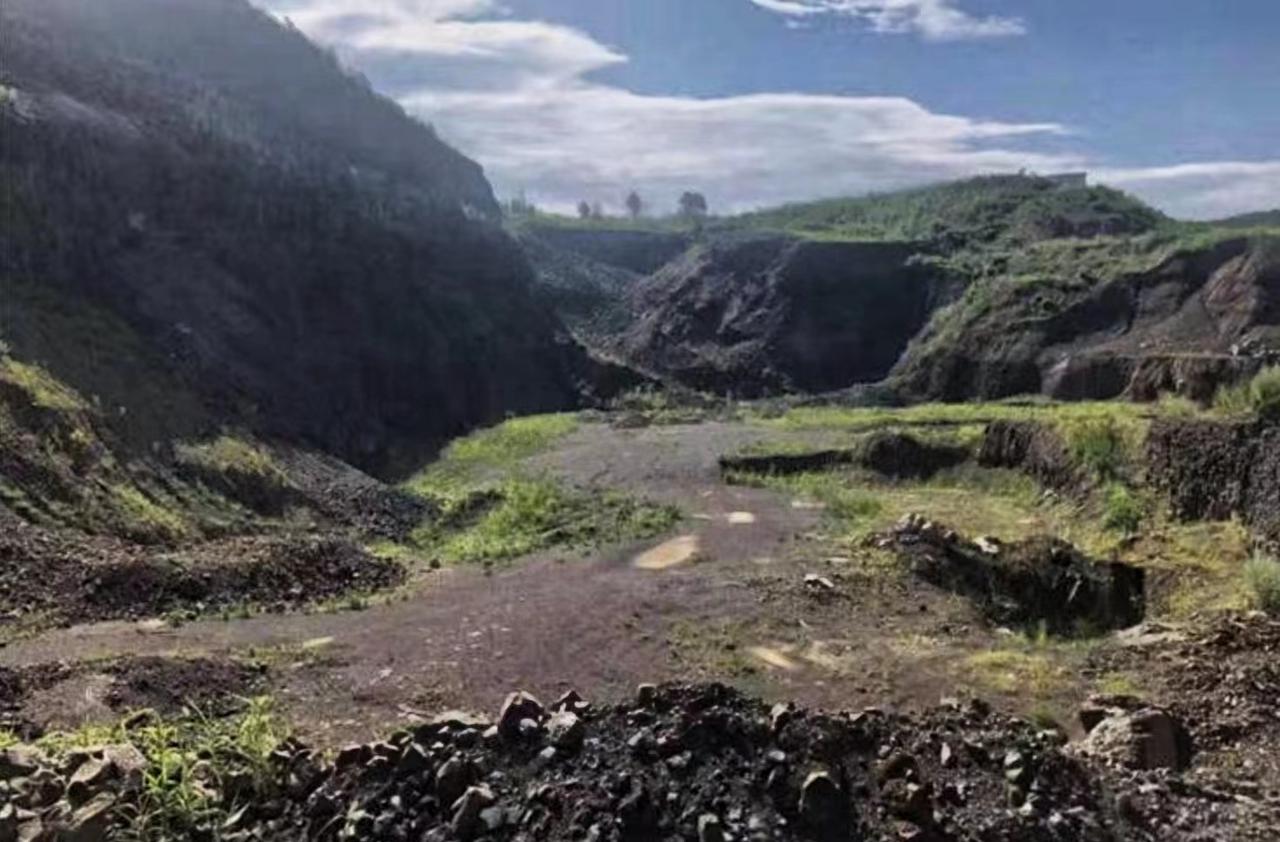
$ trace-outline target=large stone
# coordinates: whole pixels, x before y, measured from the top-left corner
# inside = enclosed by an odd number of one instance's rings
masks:
[[[848,820],[848,806],[839,786],[828,771],[816,771],[809,774],[802,786],[799,804],[799,815],[804,826],[820,839],[840,839],[845,837]]]
[[[44,758],[39,751],[33,748],[24,746],[13,746],[0,752],[0,781],[6,781],[31,775],[43,765]]]
[[[112,815],[116,802],[116,796],[103,791],[75,810],[59,837],[60,842],[101,842],[105,839],[112,820]]]
[[[494,804],[496,800],[491,790],[484,786],[474,786],[468,788],[464,793],[453,805],[452,830],[464,842],[474,837],[483,824],[480,820],[482,811]]]
[[[1166,769],[1183,770],[1189,765],[1192,752],[1190,735],[1182,724],[1168,712],[1155,708],[1144,708],[1136,711],[1116,710],[1096,725],[1079,747],[1081,753],[1119,767],[1140,770]]]
[[[454,756],[437,770],[435,785],[436,793],[442,803],[451,803],[461,796],[474,779],[474,770],[470,763],[458,756]]]
[[[521,734],[521,723],[526,720],[537,722],[541,721],[545,713],[543,705],[533,695],[520,691],[509,695],[502,706],[497,723],[500,735],[506,739],[515,739]]]

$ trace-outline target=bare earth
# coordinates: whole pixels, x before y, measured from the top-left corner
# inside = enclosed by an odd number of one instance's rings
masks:
[[[620,430],[601,424],[588,424],[527,466],[587,487],[616,489],[681,506],[687,517],[674,533],[639,545],[609,547],[584,557],[544,555],[524,560],[487,575],[473,567],[421,572],[399,595],[361,610],[204,620],[174,627],[159,622],[94,624],[56,631],[0,649],[0,667],[31,668],[54,663],[83,665],[26,700],[22,716],[46,726],[71,726],[107,711],[96,695],[105,692],[91,662],[127,656],[209,657],[253,655],[271,665],[269,683],[300,730],[314,742],[330,744],[369,737],[393,723],[450,708],[489,710],[514,686],[550,696],[574,686],[598,699],[625,696],[639,683],[689,678],[728,680],[763,694],[836,709],[866,706],[926,707],[957,690],[956,665],[964,655],[993,646],[997,638],[960,599],[893,577],[869,575],[818,536],[822,513],[772,491],[727,486],[718,478],[717,459],[765,436],[758,426],[710,422],[694,426]],[[814,444],[831,443],[831,436],[790,433],[788,437]],[[805,585],[810,573],[825,577],[834,587]],[[1066,704],[1083,691],[1071,684],[1062,691]]]

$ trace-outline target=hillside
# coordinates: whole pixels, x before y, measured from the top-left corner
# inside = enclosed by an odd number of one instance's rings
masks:
[[[564,338],[556,317],[529,296],[529,266],[514,243],[489,222],[497,207],[480,169],[301,36],[242,0],[128,0],[102,5],[66,0],[4,3],[5,56],[0,111],[5,142],[0,164],[6,225],[0,235],[0,276],[10,302],[0,329],[15,359],[42,363],[85,395],[102,395],[109,379],[123,387],[111,400],[133,416],[146,413],[146,385],[172,375],[190,386],[209,423],[242,423],[262,433],[311,443],[377,472],[405,472],[447,437],[507,414],[572,406],[589,365],[584,355]],[[123,378],[103,364],[91,370],[72,349],[100,340],[88,314],[100,312],[128,327],[161,365]],[[84,330],[41,339],[31,327],[45,317],[41,302],[53,299],[64,308],[81,301]]]
[[[831,391],[887,377],[904,400],[959,399],[1041,392],[1074,399],[1180,390],[1203,399],[1216,385],[1254,372],[1277,346],[1274,281],[1264,215],[1241,221],[1239,226],[1178,223],[1119,191],[1032,176],[984,177],[895,193],[799,204],[703,222],[687,250],[650,274],[592,287],[592,279],[618,271],[616,242],[671,242],[673,220],[631,221],[614,231],[603,221],[556,220],[527,233],[538,246],[533,261],[545,277],[553,255],[575,255],[577,288],[592,291],[576,300],[573,318],[614,327],[588,334],[587,340],[652,375],[699,389],[746,395]]]

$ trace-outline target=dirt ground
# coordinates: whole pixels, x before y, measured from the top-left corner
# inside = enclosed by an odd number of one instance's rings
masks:
[[[53,631],[0,648],[0,668],[30,672],[59,664],[67,675],[14,703],[17,720],[47,727],[68,727],[115,710],[111,705],[68,706],[60,699],[106,685],[101,672],[76,666],[143,658],[249,660],[267,672],[251,689],[273,691],[296,726],[311,742],[330,745],[370,737],[394,723],[452,708],[488,711],[514,686],[552,697],[569,688],[588,690],[596,700],[628,696],[640,682],[725,679],[753,692],[830,709],[884,708],[921,709],[970,690],[990,694],[998,705],[1024,715],[1038,705],[1064,720],[1097,681],[1083,669],[1087,651],[1064,647],[1047,654],[1011,646],[1008,632],[991,628],[965,600],[887,571],[873,551],[853,556],[824,536],[822,511],[778,491],[726,485],[719,476],[718,459],[766,438],[823,447],[842,444],[837,433],[781,432],[749,423],[719,423],[627,430],[589,423],[525,466],[582,486],[612,489],[680,506],[686,517],[673,533],[641,544],[615,546],[583,556],[546,553],[488,573],[468,567],[421,572],[391,598],[357,610],[269,613],[244,618],[204,619],[175,626],[158,620],[98,623]]]

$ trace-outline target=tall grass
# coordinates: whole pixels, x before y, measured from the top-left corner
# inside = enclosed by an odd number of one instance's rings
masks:
[[[1255,607],[1273,615],[1280,615],[1280,561],[1265,555],[1258,554],[1246,563],[1244,570],[1245,583]]]
[[[1280,366],[1270,366],[1262,370],[1249,381],[1220,388],[1215,397],[1214,406],[1217,411],[1226,415],[1255,415],[1271,419],[1280,419]]]

